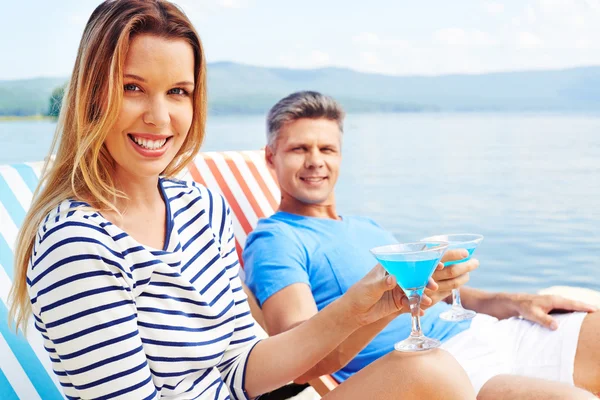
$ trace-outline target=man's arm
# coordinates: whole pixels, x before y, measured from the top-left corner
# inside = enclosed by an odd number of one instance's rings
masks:
[[[504,319],[517,316],[521,316],[526,319],[539,324],[553,330],[558,329],[558,324],[550,313],[555,310],[593,312],[598,310],[590,305],[558,296],[548,295],[541,295],[521,293],[491,293],[476,289],[464,287],[460,289],[462,303],[464,307],[475,311],[493,316],[499,319]]]
[[[286,331],[309,319],[318,312],[318,310],[309,286],[302,283],[298,283],[289,286],[276,293],[263,303],[262,308],[268,332],[271,336]],[[357,330],[333,351],[316,365],[296,380],[300,384],[325,374],[330,374],[337,371],[344,366],[351,360],[390,322],[403,311],[393,314]]]

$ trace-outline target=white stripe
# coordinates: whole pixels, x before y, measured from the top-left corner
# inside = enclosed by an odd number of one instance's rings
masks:
[[[220,152],[213,155],[213,159],[218,169],[221,173],[224,179],[235,199],[238,203],[251,228],[253,228],[257,225],[258,219],[256,214],[252,208],[242,189],[225,160],[224,156]]]
[[[4,166],[6,167],[0,168],[0,175],[6,180],[7,184],[18,201],[24,210],[28,210],[31,204],[32,198],[32,193],[27,185],[17,170],[8,166]]]
[[[265,181],[265,182],[271,193],[278,203],[281,196],[280,190],[276,182],[273,178],[264,160],[264,151],[244,151],[243,153],[247,155],[252,160],[258,171]]]
[[[197,157],[196,156],[194,162],[201,176],[210,190],[220,194],[224,196],[211,171],[206,163],[203,155],[201,155]],[[236,238],[242,247],[242,249],[247,237],[236,216],[232,210],[233,216],[233,224],[234,234]]]
[[[16,225],[10,216],[4,205],[0,201],[0,233],[4,238],[12,252],[14,253],[15,247],[15,242],[17,237],[18,229]]]
[[[235,152],[230,152],[224,153],[232,159],[240,172],[242,177],[248,186],[263,214],[263,216],[267,217],[273,214],[275,210],[271,206],[259,184],[248,166],[246,159],[242,156],[240,152]]]
[[[38,180],[40,179],[44,163],[43,161],[38,161],[40,162],[30,162],[24,163],[32,168],[35,175],[37,176]]]
[[[6,377],[19,399],[34,400],[40,399],[40,397],[13,353],[3,336],[0,334],[0,361],[0,368]]]

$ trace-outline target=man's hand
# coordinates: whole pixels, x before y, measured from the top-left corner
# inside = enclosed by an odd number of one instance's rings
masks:
[[[455,249],[453,250],[448,250],[437,267],[432,277],[439,287],[437,290],[433,290],[429,287],[425,290],[425,294],[432,300],[432,305],[449,297],[453,289],[458,289],[469,281],[469,273],[479,267],[479,260],[472,258],[467,261],[444,268],[443,262],[458,261],[464,259],[469,255],[466,249]]]
[[[539,324],[549,329],[554,330],[558,329],[558,323],[549,313],[554,310],[574,312],[574,311],[589,312],[593,312],[598,311],[596,307],[577,301],[571,300],[560,296],[552,295],[541,295],[519,294],[513,296],[513,303],[517,313],[525,319]]]

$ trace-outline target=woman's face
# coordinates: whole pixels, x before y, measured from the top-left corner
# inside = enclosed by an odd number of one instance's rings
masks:
[[[157,177],[173,159],[185,141],[192,122],[193,112],[193,94],[195,81],[194,66],[194,53],[190,44],[182,39],[167,39],[142,33],[131,40],[124,67],[123,86],[123,102],[116,122],[105,140],[105,145],[116,163],[114,174],[119,180]]]

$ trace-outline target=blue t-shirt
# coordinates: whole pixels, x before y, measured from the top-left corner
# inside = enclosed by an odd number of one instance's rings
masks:
[[[394,237],[369,218],[348,216],[338,220],[302,216],[278,211],[274,216],[259,221],[257,227],[248,237],[243,255],[247,284],[253,292],[261,306],[273,294],[294,283],[306,283],[310,287],[319,311],[342,295],[347,289],[366,275],[378,263],[369,250],[374,247],[398,242]],[[392,351],[395,343],[408,337],[411,329],[410,314],[406,313],[394,319],[349,363],[333,376],[341,382],[380,357]],[[428,309],[421,321],[423,332],[428,336],[444,341],[469,328],[470,321],[451,323],[439,319],[439,314],[449,308],[448,304],[441,302]]]

